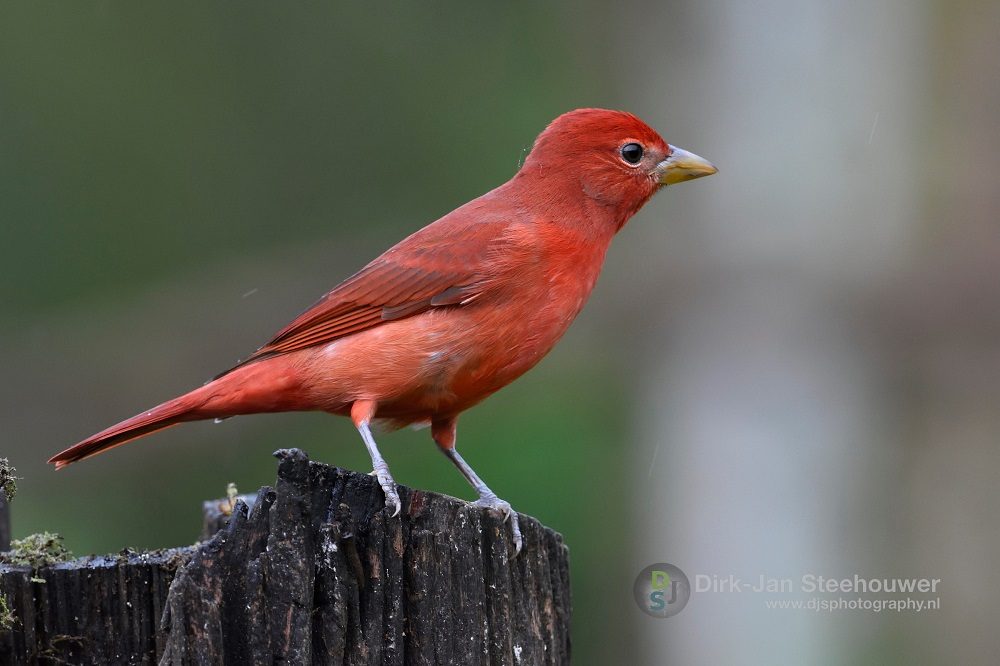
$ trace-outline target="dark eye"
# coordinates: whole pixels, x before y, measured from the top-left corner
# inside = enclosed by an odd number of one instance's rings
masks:
[[[642,146],[637,143],[627,143],[621,149],[621,154],[623,159],[630,164],[638,164],[642,159],[644,152]]]

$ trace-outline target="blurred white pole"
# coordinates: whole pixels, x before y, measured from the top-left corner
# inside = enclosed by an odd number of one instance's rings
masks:
[[[834,576],[912,573],[893,570],[889,538],[893,517],[887,501],[898,481],[894,464],[898,451],[884,433],[887,389],[859,317],[866,295],[898,266],[915,222],[914,160],[922,143],[916,131],[925,21],[919,4],[899,0],[880,3],[768,0],[654,4],[626,19],[627,51],[642,113],[664,129],[667,140],[702,154],[721,167],[718,176],[666,192],[653,204],[666,220],[660,241],[685,259],[679,271],[689,292],[669,298],[653,292],[649,306],[670,301],[647,340],[647,358],[659,361],[646,369],[635,457],[638,542],[634,569],[665,560],[693,575],[799,577],[806,572]],[[859,611],[836,614],[764,609],[765,594],[696,594],[682,614],[662,621],[636,614],[645,663],[708,664],[839,664],[857,660],[878,630],[882,618]]]

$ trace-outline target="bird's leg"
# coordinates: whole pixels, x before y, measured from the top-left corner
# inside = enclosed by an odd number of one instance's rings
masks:
[[[479,499],[473,503],[475,506],[494,510],[501,514],[505,521],[510,520],[515,548],[515,557],[520,552],[523,543],[517,514],[508,502],[499,498],[485,483],[459,454],[455,446],[457,425],[457,418],[453,417],[445,420],[432,422],[432,437],[440,449],[452,462],[477,492]]]
[[[369,425],[376,411],[377,403],[371,400],[360,400],[353,403],[351,411],[351,417],[354,424],[363,439],[372,461],[373,472],[385,494],[385,506],[393,510],[392,517],[398,515],[401,509],[401,504],[394,480],[391,475],[387,464],[381,455],[370,429]]]

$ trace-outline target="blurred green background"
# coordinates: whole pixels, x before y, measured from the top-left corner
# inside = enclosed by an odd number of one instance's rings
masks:
[[[565,535],[572,552],[575,663],[987,663],[1000,649],[995,635],[1000,461],[1000,198],[999,8],[995,1],[711,2],[379,5],[223,3],[5,3],[0,11],[0,366],[0,448],[23,476],[13,508],[15,536],[52,529],[78,554],[188,544],[197,535],[201,500],[222,495],[229,480],[246,492],[274,480],[273,449],[298,445],[319,460],[363,471],[370,465],[349,422],[317,414],[268,415],[185,425],[55,474],[43,460],[92,432],[201,383],[251,351],[323,293],[403,236],[511,177],[536,134],[557,114],[586,105],[635,111],[674,143],[715,161],[721,174],[659,194],[617,238],[592,301],[558,348],[535,370],[461,419],[462,453],[501,496]],[[705,595],[669,621],[646,618],[631,600],[632,579],[644,566],[660,560],[695,573],[921,575],[945,578],[941,612],[920,616],[766,611],[757,598]],[[399,483],[470,498],[472,494],[423,431],[383,436],[381,446]]]

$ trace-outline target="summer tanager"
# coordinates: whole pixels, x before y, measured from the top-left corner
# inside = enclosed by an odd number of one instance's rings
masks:
[[[482,481],[455,449],[457,416],[525,373],[552,349],[582,308],[596,282],[612,237],[662,187],[715,173],[717,168],[698,156],[667,144],[653,129],[628,112],[581,108],[558,117],[539,135],[520,169],[508,182],[462,206],[406,238],[333,289],[250,356],[209,383],[104,430],[51,457],[57,469],[176,423],[264,412],[315,410],[350,416],[368,450],[388,508],[396,515],[401,509],[395,483],[372,435],[372,426],[431,425],[432,438],[478,492],[476,505],[501,512],[511,523],[516,551],[522,546],[516,513]]]

